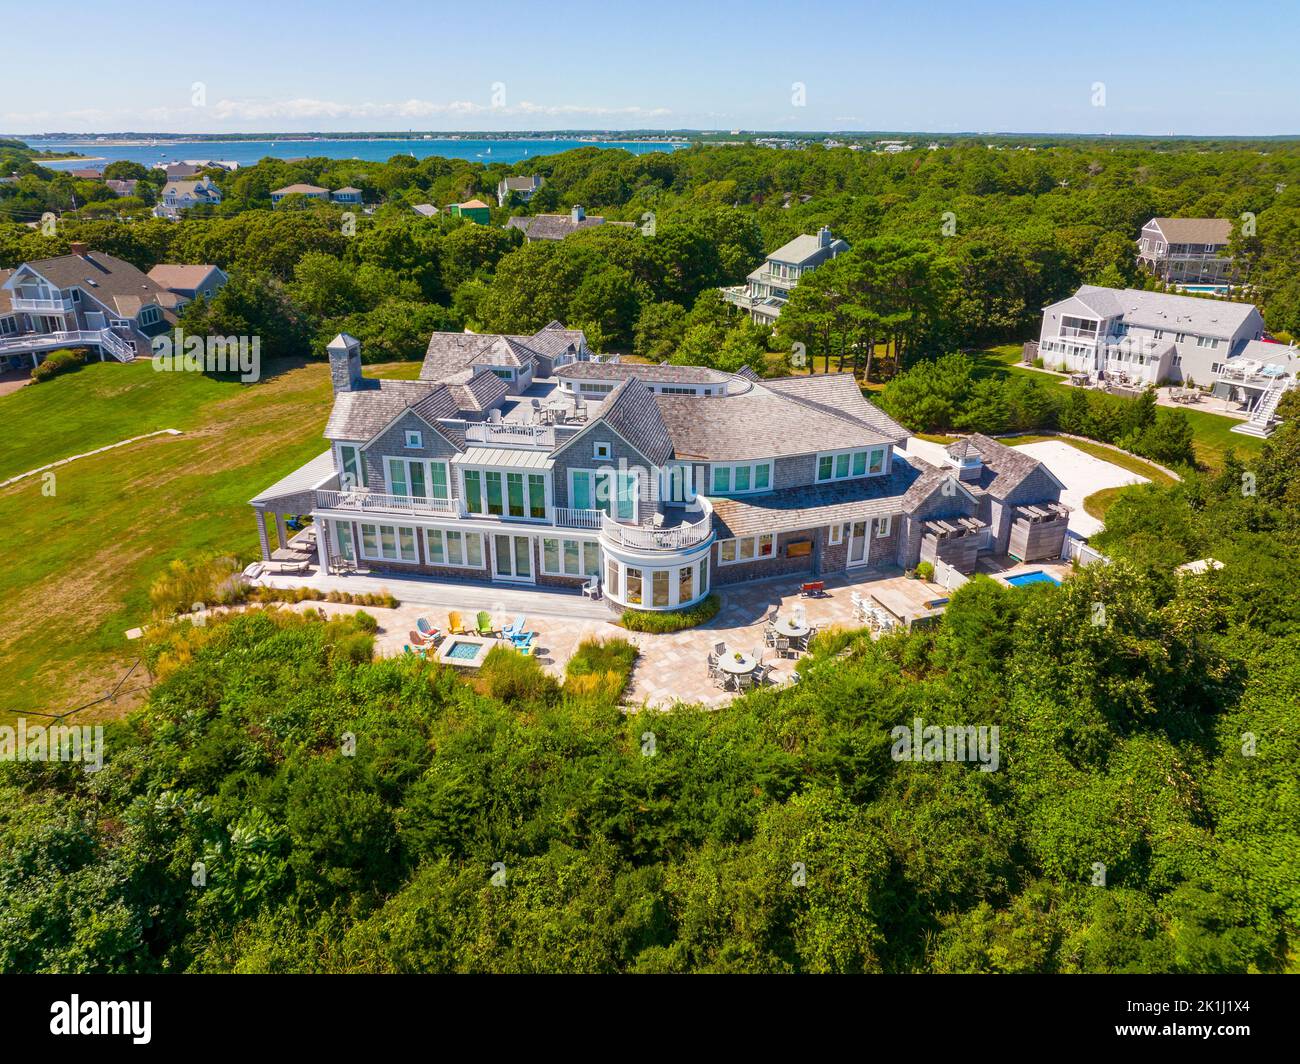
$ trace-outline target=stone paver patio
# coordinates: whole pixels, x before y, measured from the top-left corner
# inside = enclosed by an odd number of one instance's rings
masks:
[[[764,619],[774,604],[786,615],[802,602],[811,626],[862,628],[852,615],[852,592],[873,596],[893,612],[921,610],[926,602],[950,595],[942,586],[908,578],[898,568],[879,568],[825,577],[826,595],[818,598],[799,597],[800,578],[780,578],[719,589],[723,606],[714,620],[695,628],[665,635],[629,632],[613,622],[614,616],[603,602],[593,602],[574,592],[538,588],[514,589],[495,585],[379,576],[275,577],[265,582],[278,586],[314,586],[357,592],[389,590],[402,601],[396,609],[323,602],[302,603],[297,608],[320,608],[330,615],[364,609],[377,618],[376,654],[384,656],[400,655],[419,616],[445,629],[449,610],[458,609],[465,624],[473,625],[478,610],[488,610],[498,630],[522,613],[527,618],[527,629],[536,632],[535,653],[543,666],[560,680],[579,643],[586,638],[623,638],[635,643],[640,651],[625,702],[667,710],[680,703],[719,708],[737,696],[714,686],[708,675],[706,655],[717,642],[747,653],[758,649],[775,671],[774,682],[787,683],[800,659],[781,659],[763,645]],[[1061,579],[1071,568],[1059,563],[1014,564],[1005,558],[1005,570],[991,559],[980,570],[994,569],[1002,576],[1039,568]]]

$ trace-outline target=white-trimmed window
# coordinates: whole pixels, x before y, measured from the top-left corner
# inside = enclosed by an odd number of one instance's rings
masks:
[[[612,444],[605,442],[595,442],[593,445],[593,457],[595,460],[606,461],[612,459]]]
[[[542,537],[542,572],[548,575],[567,576],[596,576],[600,573],[598,544],[593,541],[578,540],[555,537]]]
[[[1220,345],[1221,341],[1218,339],[1205,336],[1197,336],[1197,348],[1217,349]]]
[[[712,465],[710,479],[710,493],[717,495],[731,495],[767,491],[771,489],[773,461],[767,460],[760,462],[738,463],[716,463]]]
[[[816,483],[820,483],[859,478],[881,473],[885,467],[887,456],[887,448],[878,447],[819,453],[817,459]]]
[[[467,513],[533,520],[545,520],[547,516],[547,498],[546,475],[539,473],[470,468],[463,470],[463,497]]]
[[[141,309],[139,316],[139,320],[142,326],[147,326],[155,324],[160,320],[160,313],[157,307],[151,305]]]
[[[719,541],[719,565],[737,564],[772,558],[775,552],[775,534],[768,533]]]
[[[422,440],[422,433],[418,430],[406,430],[404,434],[405,447],[409,449],[422,449],[423,445]]]
[[[481,533],[457,530],[426,529],[426,551],[428,564],[454,567],[478,569],[484,568],[483,542]]]
[[[390,494],[415,498],[432,498],[444,500],[449,499],[448,465],[443,461],[430,461],[386,456],[385,464]]]
[[[638,496],[638,474],[632,471],[569,469],[568,495],[570,508],[581,510],[601,510],[619,521],[636,521],[639,507]]]
[[[411,527],[380,524],[361,523],[361,554],[364,559],[380,561],[396,561],[412,563],[418,562],[418,553],[415,529]]]
[[[840,545],[843,541],[843,536],[844,526],[840,523],[832,524],[828,529],[828,545]]]
[[[876,519],[876,534],[877,538],[883,538],[890,535],[892,523],[892,515],[886,515]]]
[[[344,481],[343,485],[344,489],[368,485],[368,473],[359,447],[353,444],[338,444],[340,471]]]

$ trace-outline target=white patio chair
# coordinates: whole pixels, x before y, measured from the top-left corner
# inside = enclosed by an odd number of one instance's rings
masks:
[[[583,595],[594,600],[601,598],[600,584],[600,580],[598,576],[594,576],[584,584],[581,589]]]

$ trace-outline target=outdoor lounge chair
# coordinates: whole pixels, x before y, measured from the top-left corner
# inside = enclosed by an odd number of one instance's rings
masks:
[[[513,639],[517,636],[523,634],[526,621],[524,614],[516,615],[515,620],[509,625],[502,629],[502,636],[506,638]]]
[[[599,577],[593,576],[589,581],[582,586],[581,590],[583,595],[594,599],[600,598],[601,594]]]
[[[463,634],[465,630],[463,624],[463,620],[460,613],[456,611],[451,611],[448,615],[448,631],[452,634]]]
[[[418,649],[427,647],[432,645],[433,639],[422,636],[418,631],[412,629],[408,634],[412,645]]]
[[[522,632],[510,638],[513,646],[517,649],[527,653],[531,647],[536,634],[535,632]]]
[[[495,632],[492,622],[491,615],[486,611],[479,611],[477,615],[477,631],[480,636],[492,636]]]
[[[416,628],[425,639],[441,637],[441,631],[435,627],[424,617],[418,617],[416,623]]]

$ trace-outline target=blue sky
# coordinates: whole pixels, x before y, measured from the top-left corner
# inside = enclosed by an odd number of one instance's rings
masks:
[[[55,8],[29,3],[6,14],[5,95],[0,108],[0,133],[143,131],[172,132],[628,128],[898,130],[1261,135],[1299,132],[1300,68],[1292,55],[1300,24],[1300,3],[1089,0],[1085,3],[1010,0],[813,2],[753,0],[577,3],[503,0],[491,4],[315,2],[309,5],[225,0],[209,6],[147,5],[129,10],[69,0]]]

